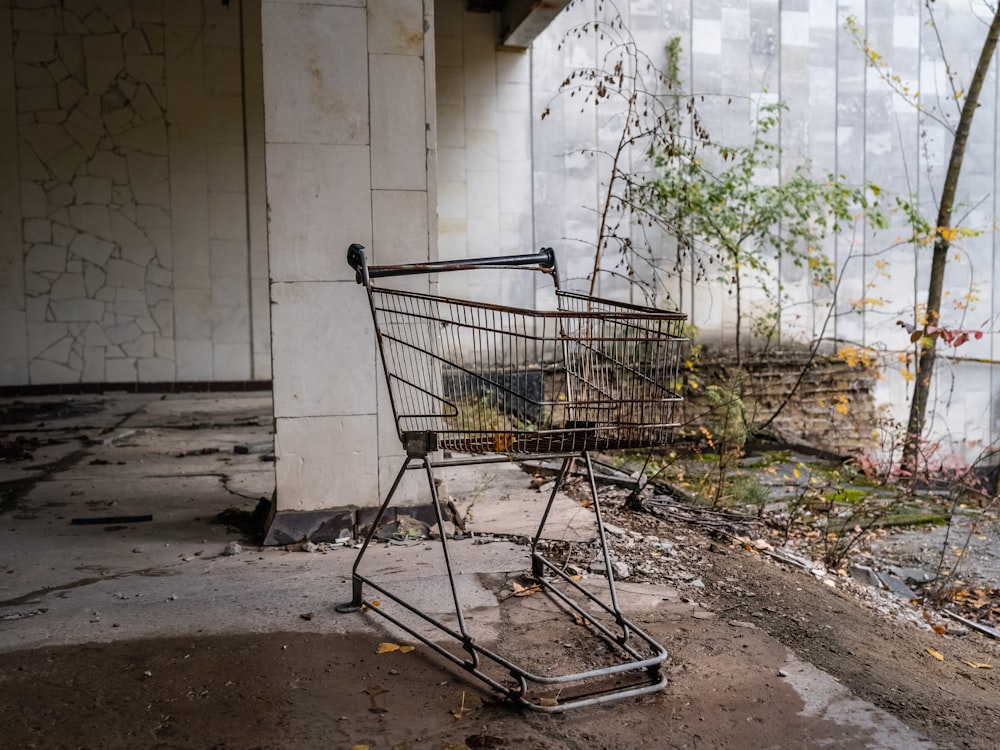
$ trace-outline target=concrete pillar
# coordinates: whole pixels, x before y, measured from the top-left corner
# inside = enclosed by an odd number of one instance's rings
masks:
[[[271,316],[276,443],[277,515],[268,538],[276,543],[311,535],[340,510],[376,505],[402,456],[378,360],[373,327],[364,290],[357,285],[345,259],[348,244],[358,242],[369,248],[369,262],[388,263],[436,258],[434,147],[436,140],[433,95],[433,12],[421,0],[315,1],[262,0],[262,31]]]

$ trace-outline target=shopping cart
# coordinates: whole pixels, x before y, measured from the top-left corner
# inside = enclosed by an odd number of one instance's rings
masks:
[[[379,614],[514,701],[538,710],[553,712],[657,691],[667,684],[659,669],[666,657],[666,649],[626,618],[620,610],[590,452],[650,448],[669,442],[679,401],[676,384],[685,315],[561,291],[552,248],[535,254],[413,264],[368,266],[363,247],[352,243],[347,254],[358,283],[366,286],[396,426],[407,454],[365,537],[352,571],[353,599],[338,611],[365,609]],[[435,468],[449,465],[554,458],[563,459],[530,545],[531,575],[535,584],[578,624],[588,628],[612,656],[610,665],[553,675],[528,670],[475,638],[467,626],[450,555],[443,508],[435,481]],[[361,571],[361,564],[407,470],[422,468],[426,474],[457,626],[446,624]],[[519,309],[376,285],[374,280],[409,275],[501,268],[536,271],[551,277],[558,309],[547,311]],[[575,461],[580,461],[588,477],[600,559],[608,576],[600,596],[546,555],[542,538],[555,499]],[[448,645],[461,647],[461,655],[433,640],[411,621],[428,624]],[[364,599],[365,584],[383,598]],[[386,599],[401,607],[395,615]]]

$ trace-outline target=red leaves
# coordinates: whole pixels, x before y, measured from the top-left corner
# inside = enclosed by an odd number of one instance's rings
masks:
[[[930,339],[939,339],[946,344],[957,348],[971,340],[981,340],[985,332],[979,329],[967,329],[928,325],[923,328],[918,328],[903,321],[897,321],[897,325],[905,328],[910,335],[910,342],[915,343],[925,338]]]

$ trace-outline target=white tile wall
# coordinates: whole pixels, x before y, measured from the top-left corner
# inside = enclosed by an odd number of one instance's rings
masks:
[[[262,220],[248,220],[247,205],[264,215],[263,148],[244,148],[244,131],[263,141],[258,3],[252,0],[227,7],[205,0],[100,4],[94,0],[14,0],[0,8],[0,174],[16,176],[0,185],[0,306],[23,315],[21,337],[9,336],[0,359],[0,384],[106,380],[243,379],[269,376],[269,328],[267,294],[251,295],[249,254],[255,254],[257,279],[265,279],[266,238]],[[243,78],[254,91],[256,107],[244,117]],[[241,23],[258,40],[240,49]],[[94,331],[109,331],[108,341],[98,341]],[[57,333],[59,346],[45,345]],[[175,331],[185,346],[174,346]],[[255,333],[251,354],[251,320]]]
[[[374,414],[355,416],[325,416],[276,419],[275,452],[279,510],[307,510],[344,506],[370,506],[378,504],[379,491],[376,418]]]
[[[352,242],[371,245],[371,167],[368,146],[274,143],[268,145],[267,154],[270,253],[270,274],[273,281],[353,279],[353,273],[345,262],[347,246]]]
[[[532,252],[532,232],[530,110],[530,54],[496,50],[496,15],[466,12],[460,0],[438,0],[436,27],[439,135],[440,149],[438,153],[439,186],[438,217],[439,254],[443,259]],[[468,278],[441,277],[442,290],[457,296],[473,295],[478,299],[508,303],[516,301],[499,285],[470,273]]]
[[[263,35],[270,292],[272,311],[274,400],[277,420],[277,479],[279,511],[345,505],[375,505],[399,463],[400,445],[392,433],[386,393],[374,389],[379,373],[374,330],[365,290],[357,285],[345,259],[348,243],[358,242],[368,247],[370,262],[399,262],[434,258],[433,171],[427,163],[434,150],[433,86],[427,86],[426,60],[434,55],[424,36],[424,4],[407,0],[370,0],[367,10],[339,5],[264,0]],[[426,277],[413,283],[427,289]]]
[[[364,144],[368,142],[368,85],[366,11],[362,8],[335,7],[301,2],[276,2],[264,0],[262,7],[265,50],[264,78],[265,116],[269,143],[305,144],[310,143]]]
[[[273,341],[275,414],[281,417],[375,414],[376,408],[374,384],[376,359],[374,329],[365,290],[352,280],[336,282],[272,283],[272,326],[282,334]]]
[[[427,190],[426,124],[423,60],[417,57],[397,55],[372,55],[370,59],[371,105],[372,187],[376,189]]]

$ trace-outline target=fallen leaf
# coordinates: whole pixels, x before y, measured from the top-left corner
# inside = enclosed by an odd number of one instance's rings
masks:
[[[397,644],[389,642],[383,642],[379,643],[376,651],[377,654],[383,654],[392,652],[400,650],[400,646]]]
[[[536,585],[526,587],[519,584],[515,581],[512,582],[514,592],[514,596],[528,596],[538,592],[541,590],[540,586],[536,584]]]
[[[966,662],[969,666],[975,669],[992,669],[992,664],[988,663],[974,662]]]
[[[404,645],[399,647],[399,651],[404,654],[412,652],[415,648],[415,646],[409,645]]]
[[[930,627],[936,634],[943,635],[947,634],[947,629],[943,626],[931,623]]]
[[[465,691],[463,691],[461,695],[461,700],[459,708],[451,712],[454,718],[457,720],[461,719],[466,713],[471,713],[472,709],[466,708],[465,703]]]
[[[367,745],[354,745],[351,750],[369,750],[369,746]]]
[[[936,659],[942,661],[944,660],[944,656],[939,652],[931,648],[927,648],[926,651],[927,653]]]

